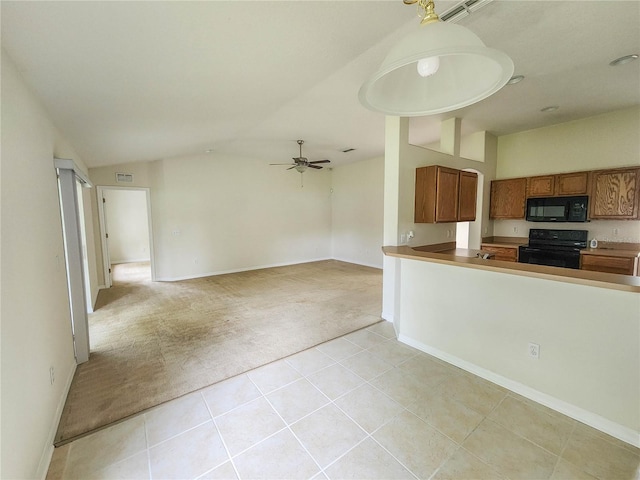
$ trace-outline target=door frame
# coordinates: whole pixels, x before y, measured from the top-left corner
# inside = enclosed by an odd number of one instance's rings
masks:
[[[146,187],[101,186],[96,186],[98,209],[99,225],[102,250],[102,257],[104,276],[104,286],[109,289],[112,285],[112,281],[110,269],[110,259],[108,247],[107,233],[107,222],[105,213],[104,190],[111,190],[145,191],[146,196],[146,202],[149,239],[149,248],[151,272],[151,280],[156,282],[154,245],[153,236],[150,188]]]
[[[72,329],[72,338],[76,363],[80,364],[89,360],[90,350],[89,333],[86,298],[87,298],[83,255],[82,248],[82,236],[78,196],[78,184],[88,188],[92,186],[87,176],[77,166],[73,160],[54,158],[54,165],[57,171],[65,253],[65,258]]]

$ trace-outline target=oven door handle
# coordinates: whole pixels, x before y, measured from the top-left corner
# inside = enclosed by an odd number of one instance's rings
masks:
[[[528,253],[536,253],[544,251],[547,251],[539,248],[531,247],[526,246],[528,247],[522,247],[522,251],[524,251]]]

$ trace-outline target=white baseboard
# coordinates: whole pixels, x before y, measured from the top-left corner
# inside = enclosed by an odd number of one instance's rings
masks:
[[[156,277],[155,281],[162,281],[167,282],[187,280],[212,276],[234,273],[239,273],[249,271],[295,265],[320,261],[333,260],[374,268],[380,270],[383,268],[378,265],[368,264],[345,259],[329,257],[322,257],[320,258],[310,259],[302,261],[288,262],[269,264],[233,269],[223,270],[201,273],[193,275],[189,275],[173,277]],[[98,288],[105,288],[103,285]]]
[[[469,372],[561,413],[636,447],[640,447],[640,436],[638,432],[591,412],[559,399],[534,389],[528,386],[502,376],[471,363],[401,334],[397,337],[399,341]]]
[[[393,313],[382,311],[381,316],[381,318],[392,323],[394,323],[394,317]]]
[[[320,261],[330,260],[333,258],[323,257],[322,258],[310,259],[302,261],[290,262],[281,263],[247,267],[235,269],[223,270],[203,273],[195,275],[191,275],[175,277],[157,277],[155,281],[164,281],[168,282],[186,280],[233,273],[238,273],[269,268],[274,268],[278,267],[295,265]]]
[[[111,264],[114,265],[118,264],[137,263],[141,263],[150,262],[150,258],[148,256],[147,258],[133,259],[115,260],[111,259]]]
[[[55,435],[56,435],[66,401],[77,366],[74,358],[71,368],[70,373],[67,377],[65,387],[63,391],[64,394],[60,397],[58,405],[50,427],[48,437],[38,465],[37,473],[36,477],[45,480],[50,465],[54,450]]]
[[[382,270],[382,265],[378,264],[373,264],[365,262],[362,262],[351,259],[341,258],[337,257],[333,257],[333,260],[341,261],[342,262],[354,264],[374,268],[380,270]]]

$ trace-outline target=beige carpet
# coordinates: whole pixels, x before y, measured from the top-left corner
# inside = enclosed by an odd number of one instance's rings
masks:
[[[91,344],[90,360],[77,368],[56,436],[57,446],[84,434],[164,402],[380,321],[382,280],[381,270],[335,261],[323,261],[177,282],[149,282],[147,269],[134,267],[133,276],[124,281],[120,278],[123,266],[114,270],[114,287],[100,292],[95,312],[89,316]]]

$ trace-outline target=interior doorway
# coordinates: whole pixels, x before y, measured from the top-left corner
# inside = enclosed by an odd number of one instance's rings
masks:
[[[142,269],[147,265],[149,278],[152,282],[155,278],[150,201],[150,192],[148,188],[98,186],[97,190],[98,196],[100,229],[101,233],[104,277],[104,283],[107,288],[113,286],[113,277],[114,265],[133,263],[140,264]]]

